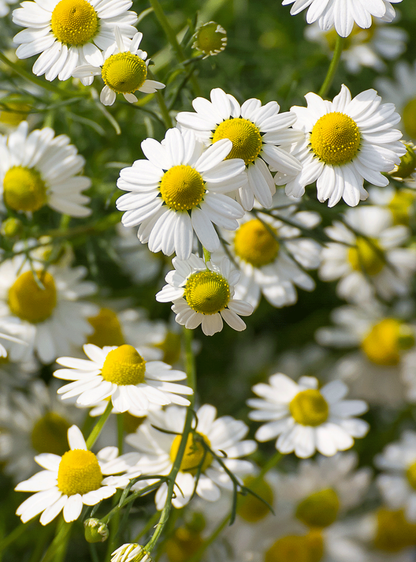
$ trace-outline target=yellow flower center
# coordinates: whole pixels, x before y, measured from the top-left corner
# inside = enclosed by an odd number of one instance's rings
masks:
[[[181,352],[181,335],[178,333],[168,332],[163,342],[156,344],[155,347],[163,351],[163,356],[162,361],[168,364],[172,365],[178,362],[180,358]]]
[[[94,329],[93,334],[89,335],[86,341],[99,347],[110,346],[122,346],[125,342],[121,326],[119,321],[115,312],[107,308],[102,308],[96,316],[88,318],[88,321]]]
[[[208,315],[217,313],[224,309],[228,304],[230,299],[230,287],[228,282],[221,274],[207,270],[206,271],[196,272],[189,276],[186,283],[184,296],[188,304],[195,312]]]
[[[250,523],[255,523],[265,518],[270,512],[268,506],[251,494],[249,494],[240,498],[237,513],[241,518]],[[273,505],[274,497],[273,491],[270,485],[263,479],[258,480],[256,476],[249,476],[244,479],[244,484],[271,505]]]
[[[199,436],[210,448],[210,440],[204,435],[200,433],[189,433],[184,453],[180,467],[180,471],[185,472],[189,472],[193,475],[196,475],[199,469],[203,473],[211,464],[213,459],[212,455],[207,451],[199,440],[195,439],[195,435]],[[173,463],[176,458],[182,437],[183,436],[179,435],[174,438],[170,452],[170,458]]]
[[[218,23],[211,21],[201,26],[196,33],[193,47],[199,50],[206,55],[214,55],[224,50],[227,43],[227,33]]]
[[[295,421],[299,424],[309,426],[318,426],[322,424],[327,420],[329,413],[329,409],[328,404],[325,399],[319,391],[315,389],[306,389],[308,390],[301,391],[293,398],[289,405],[290,411]]]
[[[16,211],[34,212],[44,206],[47,200],[47,191],[46,186],[39,173],[35,169],[19,166],[14,166],[7,171],[3,180],[3,195],[4,201],[8,207]]]
[[[228,139],[232,141],[233,147],[226,159],[239,158],[243,159],[247,165],[253,162],[260,154],[262,147],[262,138],[259,128],[250,121],[243,118],[230,118],[219,124],[215,130],[211,141],[214,143],[222,139]]]
[[[145,81],[147,76],[147,65],[140,57],[129,52],[122,52],[111,56],[106,60],[102,68],[102,79],[109,88],[118,93],[133,93],[141,87]]]
[[[410,214],[413,209],[414,204],[416,195],[413,191],[407,191],[401,190],[396,192],[388,206],[393,216],[393,221],[395,225],[409,225]]]
[[[416,490],[416,462],[414,462],[407,468],[406,473],[407,479],[411,487]]]
[[[196,207],[202,202],[205,192],[205,185],[202,177],[193,167],[186,165],[177,165],[166,171],[163,176],[160,183],[160,192],[163,200],[168,207],[177,211],[187,211]]]
[[[400,158],[400,164],[391,172],[391,176],[405,180],[403,179],[409,178],[416,170],[416,156],[415,147],[413,143],[409,142],[403,142],[406,149],[406,153]]]
[[[317,531],[312,531],[305,536],[297,535],[290,535],[282,537],[273,544],[265,554],[264,558],[264,562],[320,562],[324,555],[324,542],[321,534]]]
[[[12,314],[24,320],[34,324],[42,322],[50,317],[57,303],[57,294],[53,276],[47,272],[36,272],[38,283],[37,283],[31,270],[27,271],[18,277],[9,290],[8,297],[8,303]]]
[[[34,450],[38,453],[50,453],[62,456],[67,449],[67,432],[70,426],[68,421],[55,412],[49,412],[35,422],[31,434],[31,443]]]
[[[406,519],[403,510],[394,511],[382,508],[377,511],[377,529],[374,541],[375,547],[381,550],[389,552],[398,552],[404,548],[416,545],[416,524],[411,524]]]
[[[51,23],[52,32],[60,42],[69,46],[82,46],[90,42],[96,36],[99,26],[98,16],[92,5],[86,0],[61,0],[56,6],[52,12]]]
[[[22,121],[26,119],[29,112],[30,112],[31,108],[28,104],[20,103],[7,103],[0,113],[0,123],[10,126],[15,127]]]
[[[321,117],[314,125],[310,138],[311,147],[316,156],[327,165],[343,165],[354,159],[359,150],[361,137],[359,129],[355,121],[345,114],[338,112],[332,112]]]
[[[119,386],[132,385],[137,385],[144,382],[145,378],[146,362],[132,345],[123,345],[109,352],[106,358],[103,366],[101,372],[103,379]]]
[[[179,527],[174,533],[172,537],[167,540],[165,547],[165,551],[169,562],[186,562],[194,555],[204,542],[199,533],[192,532],[191,530],[184,527]]]
[[[90,451],[79,449],[75,449],[67,452],[63,455],[59,465],[58,474],[58,488],[64,495],[85,494],[96,489],[100,488],[103,477],[98,461],[95,455]]]
[[[374,325],[362,341],[361,346],[362,350],[370,361],[378,365],[387,366],[396,366],[400,361],[400,351],[413,347],[415,340],[412,330],[398,321],[392,318],[387,318]]]
[[[339,511],[340,505],[339,499],[337,494],[333,489],[329,488],[314,493],[303,500],[297,506],[295,516],[302,522],[309,527],[322,528],[327,527],[334,523],[337,517]]]
[[[383,252],[378,243],[375,239],[366,239],[359,236],[356,240],[356,245],[348,250],[348,260],[353,270],[357,271],[361,271],[370,276],[375,276],[381,272],[385,263]]]
[[[235,254],[243,260],[257,268],[260,268],[272,262],[276,259],[279,252],[279,244],[273,235],[273,231],[276,235],[275,229],[267,228],[259,219],[253,219],[241,225],[236,232],[234,240],[234,246]]]
[[[402,114],[402,120],[405,131],[408,136],[412,138],[416,138],[416,98],[411,100],[407,103],[403,109]]]

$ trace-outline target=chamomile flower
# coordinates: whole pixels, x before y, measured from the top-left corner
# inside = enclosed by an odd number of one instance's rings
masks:
[[[335,221],[332,226],[325,229],[326,233],[334,241],[327,243],[321,254],[322,261],[319,274],[324,281],[340,280],[336,289],[338,296],[352,302],[365,302],[379,294],[384,300],[390,300],[395,296],[404,296],[408,294],[412,277],[416,269],[416,253],[414,249],[403,247],[410,237],[410,230],[402,225],[393,226],[393,218],[389,210],[374,206],[369,206],[348,210],[343,217],[343,222]]]
[[[262,206],[269,208],[272,204],[272,197],[275,192],[275,186],[268,165],[284,174],[295,175],[301,171],[301,166],[297,159],[289,154],[289,148],[295,142],[303,139],[302,131],[289,128],[296,120],[295,116],[288,112],[279,114],[280,106],[274,100],[262,107],[260,100],[252,98],[240,105],[234,97],[217,88],[210,91],[211,102],[203,98],[196,98],[192,103],[196,113],[181,112],[175,117],[181,128],[193,130],[199,139],[209,145],[214,144],[222,139],[229,139],[234,145],[227,158],[238,158],[244,160],[247,170],[247,175],[239,187],[239,197],[245,210],[252,210],[255,197]]]
[[[13,11],[13,22],[25,28],[14,37],[15,44],[19,45],[16,52],[17,58],[24,59],[41,53],[33,67],[33,71],[37,76],[44,75],[47,80],[51,81],[58,77],[60,81],[69,79],[77,66],[88,64],[98,66],[104,63],[102,51],[111,46],[115,42],[114,28],[118,27],[123,36],[132,37],[136,32],[134,26],[138,16],[127,9],[133,4],[128,0],[103,0],[99,3],[95,0],[52,0],[47,3],[36,0],[22,3],[20,8]],[[87,78],[82,81],[87,84],[92,82],[92,78]]]
[[[156,295],[156,301],[161,302],[173,302],[172,309],[176,314],[175,321],[189,329],[194,329],[201,325],[202,330],[205,335],[212,335],[222,330],[223,326],[223,320],[232,328],[237,331],[245,330],[246,326],[239,316],[249,316],[253,311],[253,307],[247,302],[234,298],[235,286],[239,277],[239,272],[231,267],[231,263],[227,258],[223,258],[218,266],[212,262],[205,263],[204,260],[192,254],[188,260],[181,260],[175,257],[172,262],[174,269],[168,273],[165,279],[168,284]]]
[[[118,27],[115,27],[116,42],[105,51],[103,63],[98,65],[94,64],[83,65],[76,68],[72,73],[73,77],[86,78],[101,75],[105,84],[100,95],[101,102],[105,105],[112,105],[115,101],[118,94],[122,94],[128,102],[133,103],[138,101],[133,92],[153,93],[166,86],[154,80],[147,79],[147,53],[138,48],[144,34],[137,32],[131,40],[124,39]],[[128,40],[128,48],[124,45]]]
[[[38,266],[31,269],[30,264],[20,255],[0,263],[0,319],[16,318],[25,334],[23,339],[29,345],[21,350],[15,348],[11,351],[18,359],[27,357],[28,351],[35,352],[42,363],[50,363],[62,354],[69,353],[73,346],[79,346],[83,344],[87,335],[93,331],[92,327],[86,319],[97,312],[96,306],[79,300],[94,293],[96,288],[94,283],[83,280],[87,272],[83,267],[71,268],[52,264],[46,272]]]
[[[142,546],[136,543],[126,543],[113,552],[111,556],[111,562],[151,562],[150,555],[146,552]]]
[[[232,149],[231,141],[224,139],[205,150],[203,146],[190,131],[181,132],[177,129],[173,128],[168,130],[162,144],[150,138],[140,143],[147,160],[137,160],[132,167],[122,169],[117,184],[118,188],[130,192],[117,199],[117,208],[125,212],[122,218],[123,225],[128,227],[139,225],[138,237],[141,242],[148,243],[151,252],[162,251],[166,256],[176,252],[179,259],[187,260],[193,249],[193,232],[208,251],[214,251],[219,247],[220,241],[212,223],[234,231],[238,225],[237,220],[243,216],[244,212],[241,206],[226,194],[238,188],[244,181],[244,162],[240,159],[234,158],[224,161]]]
[[[117,457],[118,451],[116,447],[107,447],[103,449],[96,455],[88,450],[83,436],[78,427],[74,425],[69,428],[67,433],[70,449],[61,456],[54,454],[46,453],[36,456],[35,460],[44,470],[36,474],[29,479],[18,484],[14,490],[25,492],[37,492],[19,506],[16,513],[24,523],[41,513],[40,523],[45,526],[63,512],[64,521],[68,523],[79,518],[84,505],[93,506],[115,494],[116,488],[107,484],[104,475],[112,473],[106,470],[106,465]]]
[[[216,407],[206,404],[197,409],[195,426],[188,437],[185,451],[176,480],[175,495],[172,501],[173,506],[180,509],[188,503],[194,492],[203,499],[213,502],[220,498],[220,487],[232,491],[232,481],[214,456],[206,450],[202,443],[206,444],[214,453],[222,458],[226,467],[238,477],[253,472],[253,466],[250,462],[239,458],[251,454],[257,448],[253,440],[243,440],[249,429],[246,424],[229,416],[217,417]],[[124,458],[129,469],[126,476],[134,477],[137,472],[162,475],[169,474],[178,451],[185,422],[186,409],[173,406],[163,411],[151,412],[145,422],[137,429],[136,433],[128,435],[126,439],[127,443],[140,453],[128,453]],[[162,483],[156,494],[155,500],[157,509],[162,509],[166,500],[168,488],[167,483]],[[133,486],[132,490],[144,485],[140,482]],[[120,464],[116,462],[117,469]]]
[[[303,166],[302,171],[295,177],[276,173],[275,180],[278,185],[286,185],[286,194],[299,199],[304,193],[306,186],[316,181],[318,201],[323,202],[328,200],[328,206],[333,208],[342,198],[349,206],[356,206],[360,200],[364,200],[369,196],[363,185],[365,180],[377,186],[388,186],[388,179],[381,173],[392,171],[395,165],[400,163],[400,158],[406,151],[400,140],[402,133],[392,127],[400,121],[400,115],[395,112],[394,104],[381,104],[381,99],[375,90],[366,90],[352,99],[349,89],[343,84],[340,93],[334,98],[333,102],[325,101],[316,94],[310,92],[305,96],[308,108],[293,106],[290,111],[297,115],[297,120],[293,127],[304,131],[306,140],[293,148],[293,152],[300,160]]]
[[[318,390],[318,380],[313,377],[301,377],[297,383],[284,374],[278,373],[271,376],[268,384],[261,383],[254,386],[253,391],[261,399],[248,399],[247,404],[257,410],[249,413],[250,419],[267,422],[256,431],[256,439],[262,442],[277,438],[276,445],[277,450],[285,454],[293,452],[300,458],[306,458],[312,456],[316,450],[326,456],[332,456],[338,451],[343,451],[353,447],[354,438],[364,437],[369,429],[367,422],[353,417],[367,412],[367,404],[361,400],[344,400],[349,388],[340,381],[332,381]]]
[[[34,212],[46,205],[58,212],[76,217],[87,217],[92,211],[84,205],[89,202],[89,198],[81,193],[91,186],[91,180],[84,176],[79,175],[85,164],[84,158],[78,154],[75,146],[70,144],[70,139],[65,135],[56,136],[51,128],[45,128],[28,133],[28,123],[24,120],[16,130],[5,136],[0,135],[0,185],[1,201],[11,210],[21,212]]]
[[[349,36],[353,29],[354,22],[360,27],[366,29],[370,27],[372,23],[372,17],[382,18],[385,22],[391,22],[395,16],[395,10],[391,4],[399,3],[402,0],[376,0],[369,2],[366,0],[283,0],[282,5],[287,5],[294,4],[291,9],[291,15],[296,15],[306,8],[308,8],[306,20],[309,24],[317,21],[323,31],[327,31],[333,27],[340,36],[345,37]]]
[[[78,406],[87,407],[96,405],[105,399],[111,399],[115,412],[120,413],[132,410],[132,414],[136,416],[147,416],[150,404],[161,406],[170,404],[189,405],[189,400],[179,395],[189,395],[193,393],[189,387],[171,382],[185,379],[186,375],[183,371],[174,370],[168,365],[160,361],[145,361],[139,351],[130,345],[98,347],[92,344],[85,344],[83,348],[88,360],[69,357],[59,357],[56,362],[66,368],[53,372],[56,378],[75,381],[62,387],[58,391],[63,400],[78,397],[76,402]]]

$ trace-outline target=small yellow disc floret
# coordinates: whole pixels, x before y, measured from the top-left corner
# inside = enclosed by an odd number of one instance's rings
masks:
[[[400,361],[400,351],[411,348],[415,344],[415,340],[413,332],[409,327],[392,318],[386,318],[373,326],[363,339],[361,345],[362,350],[370,361],[378,365],[385,366],[396,366]]]
[[[67,452],[63,455],[59,465],[58,474],[58,489],[64,494],[70,496],[77,494],[85,494],[96,489],[100,488],[103,477],[97,458],[91,451],[80,449],[76,449]]]
[[[353,160],[359,151],[361,137],[359,129],[357,125],[353,119],[347,115],[339,112],[333,112],[323,115],[314,125],[310,138],[311,147],[316,156],[327,165],[344,165]]]
[[[87,341],[99,347],[110,346],[122,346],[125,342],[120,323],[115,312],[107,308],[102,308],[96,316],[88,318],[88,321],[94,329],[94,332],[88,336]]]
[[[147,76],[147,66],[144,60],[138,56],[128,52],[122,52],[110,56],[105,62],[102,68],[102,79],[109,88],[117,93],[133,93],[141,87],[145,81]]]
[[[180,467],[180,471],[192,473],[192,475],[197,475],[199,467],[202,473],[211,465],[213,458],[209,452],[205,450],[204,446],[196,439],[194,433],[189,433],[184,453]],[[181,442],[182,436],[178,434],[175,438],[172,444],[170,452],[170,458],[173,463],[176,458],[177,454]],[[210,440],[204,435],[197,433],[197,434],[210,448]]]
[[[228,139],[232,141],[233,147],[226,159],[239,158],[243,159],[247,165],[253,162],[257,158],[261,151],[262,147],[262,138],[259,128],[249,120],[242,118],[230,118],[219,124],[215,130],[211,141],[214,143],[222,139]]]
[[[202,177],[195,169],[188,165],[177,165],[166,171],[161,180],[160,185],[160,191],[162,198],[168,207],[176,211],[188,211],[196,207],[202,202],[205,192],[205,185]]]
[[[264,558],[264,562],[320,562],[324,555],[324,544],[322,536],[319,532],[314,530],[306,535],[289,535],[279,538],[266,552]]]
[[[377,513],[377,526],[376,535],[374,539],[374,546],[380,550],[392,553],[398,552],[404,548],[416,545],[416,524],[409,523],[406,519],[403,510],[399,510],[395,511],[384,508],[380,508]]]
[[[333,489],[329,488],[314,493],[302,500],[297,506],[295,516],[303,523],[309,527],[314,528],[324,528],[333,524],[337,518],[340,506],[340,502],[337,494]]]
[[[41,273],[37,272],[38,279],[43,288],[40,287],[36,282],[32,271],[27,271],[18,277],[9,290],[8,297],[8,303],[12,314],[24,320],[34,324],[42,322],[48,319],[51,315],[57,303],[57,294],[53,276],[47,272]]]
[[[37,420],[31,432],[31,442],[32,446],[37,453],[50,453],[58,455],[64,454],[67,449],[67,432],[70,426],[67,420],[55,412],[47,412],[45,415]]]
[[[348,260],[353,270],[357,271],[361,271],[370,276],[374,276],[380,273],[384,267],[385,263],[383,252],[376,239],[369,239],[358,237],[355,244],[355,247],[351,247],[348,251]]]
[[[92,5],[86,0],[61,0],[56,6],[52,12],[51,23],[52,32],[59,41],[64,44],[70,46],[82,46],[90,42],[97,35],[99,24],[97,14]]]
[[[39,173],[35,169],[19,166],[14,166],[7,171],[3,180],[3,197],[5,202],[8,207],[16,211],[34,212],[44,206],[47,200],[46,190],[46,186]]]
[[[142,357],[132,345],[123,345],[109,352],[106,358],[103,366],[101,372],[103,379],[120,386],[131,385],[137,385],[144,382],[145,378],[145,367],[146,363]]]
[[[327,402],[320,392],[316,389],[306,389],[308,390],[301,391],[292,399],[289,405],[290,411],[296,423],[307,426],[318,426],[322,424],[327,420],[329,413],[329,407]]]
[[[270,230],[258,219],[253,219],[241,225],[235,234],[234,243],[235,254],[244,261],[251,264],[254,267],[259,268],[273,262],[277,257],[279,250],[279,244]]]
[[[217,313],[224,309],[228,304],[230,299],[230,287],[227,280],[221,275],[213,271],[205,270],[207,271],[197,272],[190,275],[186,283],[184,296],[188,304],[195,312],[208,315]]]

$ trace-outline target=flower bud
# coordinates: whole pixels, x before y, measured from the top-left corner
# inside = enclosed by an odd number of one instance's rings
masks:
[[[192,46],[195,49],[202,52],[205,56],[204,58],[216,55],[225,49],[227,42],[227,34],[224,28],[214,21],[206,23],[199,27],[194,36],[194,42]]]
[[[109,530],[106,524],[97,519],[93,518],[90,518],[84,521],[84,535],[87,542],[92,543],[100,542],[104,542],[108,539],[109,535]]]

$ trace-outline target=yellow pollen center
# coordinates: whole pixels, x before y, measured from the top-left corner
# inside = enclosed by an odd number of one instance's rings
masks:
[[[199,469],[203,473],[211,464],[213,459],[212,455],[207,451],[199,440],[195,439],[195,435],[199,436],[210,448],[210,440],[204,435],[200,433],[189,433],[184,453],[180,467],[180,471],[192,473],[192,475],[196,475]],[[170,458],[173,463],[176,458],[182,437],[180,434],[174,438],[170,452]]]
[[[407,103],[403,109],[402,114],[402,120],[405,131],[408,136],[414,139],[416,138],[416,98],[411,100]]]
[[[46,186],[39,173],[35,169],[18,166],[14,166],[7,171],[3,180],[3,197],[5,202],[8,207],[16,211],[34,212],[44,206],[47,200],[46,190]]]
[[[348,250],[348,260],[353,270],[357,271],[361,271],[370,276],[375,276],[381,272],[385,264],[383,251],[376,240],[358,237],[356,240],[356,245]]]
[[[388,205],[388,209],[389,208],[393,216],[393,221],[395,225],[404,225],[408,226],[409,224],[410,215],[414,210],[415,195],[413,191],[408,191],[400,190],[402,191],[397,191]]]
[[[279,538],[266,552],[264,558],[264,562],[320,562],[324,555],[324,544],[322,536],[318,531],[312,531],[305,536],[297,535],[290,535]]]
[[[226,159],[239,158],[243,159],[247,165],[253,162],[260,154],[262,147],[262,138],[259,128],[250,121],[243,118],[230,118],[219,124],[215,130],[211,141],[214,143],[222,139],[228,139],[232,141],[233,147]]]
[[[314,125],[310,138],[311,147],[316,156],[327,165],[343,165],[353,160],[359,150],[361,137],[359,129],[355,121],[345,114],[338,112],[332,112],[321,117]]]
[[[334,490],[330,488],[313,493],[303,500],[297,506],[295,515],[301,522],[310,527],[317,528],[324,528],[333,524],[336,520],[340,508],[340,504],[338,496]]]
[[[185,562],[191,558],[198,550],[204,542],[199,533],[196,533],[184,527],[180,527],[175,532],[173,536],[166,542],[165,550],[169,562]]]
[[[198,206],[202,201],[205,194],[205,185],[202,177],[193,167],[186,165],[177,165],[166,171],[163,176],[160,183],[160,192],[163,200],[168,207],[177,211],[188,211]]]
[[[308,390],[301,391],[293,398],[289,405],[290,411],[295,421],[299,424],[307,426],[318,426],[322,424],[327,420],[329,413],[328,403],[319,391],[315,389],[306,389]]]
[[[181,335],[178,333],[168,332],[163,342],[156,344],[155,347],[163,351],[163,356],[162,361],[168,364],[172,365],[179,361],[181,353]]]
[[[57,303],[57,294],[53,276],[47,272],[36,272],[40,284],[36,283],[33,273],[29,270],[18,277],[9,290],[8,297],[8,303],[12,314],[24,320],[34,324],[42,322],[50,317]]]
[[[49,412],[36,421],[31,433],[31,443],[34,450],[38,453],[50,453],[62,456],[67,449],[67,432],[70,426],[68,421],[55,412]]]
[[[103,477],[98,461],[95,455],[90,451],[79,449],[75,449],[67,452],[63,455],[59,465],[58,474],[58,489],[64,494],[69,496],[77,494],[85,494],[96,489],[100,488]]]
[[[253,219],[241,225],[236,232],[234,240],[234,246],[235,254],[244,261],[251,264],[253,267],[260,268],[272,262],[277,258],[279,251],[279,244],[271,232],[276,233],[274,229],[269,230],[259,219]]]
[[[104,362],[101,372],[103,379],[119,386],[132,385],[137,385],[144,382],[145,378],[146,362],[132,345],[123,345],[109,352]]]
[[[416,524],[409,523],[406,519],[403,510],[394,511],[382,508],[377,511],[377,528],[376,535],[374,539],[374,546],[381,550],[389,552],[397,552],[407,547],[416,545]]]
[[[239,505],[237,511],[238,515],[244,520],[250,523],[255,523],[265,518],[270,512],[268,506],[251,494],[247,494],[246,496],[240,498]],[[270,485],[263,479],[259,480],[254,476],[249,476],[244,479],[244,484],[254,492],[265,500],[269,505],[273,505],[274,497],[273,491]]]
[[[416,490],[416,462],[414,462],[407,468],[406,473],[407,479],[411,487]]]
[[[88,321],[94,329],[94,332],[88,336],[87,341],[99,347],[110,346],[122,346],[125,342],[120,323],[115,312],[107,308],[102,308],[96,316],[88,318]]]
[[[227,35],[225,30],[220,25],[213,21],[211,21],[201,26],[197,32],[195,37],[195,41],[192,47],[201,51],[206,55],[214,55],[224,50],[227,43]]]
[[[208,315],[217,313],[224,309],[228,304],[230,299],[230,287],[227,280],[218,273],[207,270],[206,271],[196,272],[189,276],[186,283],[184,296],[188,304],[195,312]]]
[[[145,82],[147,75],[147,66],[144,60],[138,56],[128,52],[122,52],[110,56],[105,62],[102,68],[102,78],[106,85],[112,90],[118,93],[132,93],[139,89]]]
[[[51,23],[52,32],[60,42],[69,46],[81,46],[90,42],[97,35],[99,24],[97,14],[92,5],[86,0],[61,0],[56,6],[52,12]]]
[[[413,347],[415,340],[412,330],[407,326],[392,318],[387,318],[374,325],[368,333],[363,339],[361,345],[362,350],[370,361],[378,365],[387,366],[396,366],[400,361],[400,351]]]

